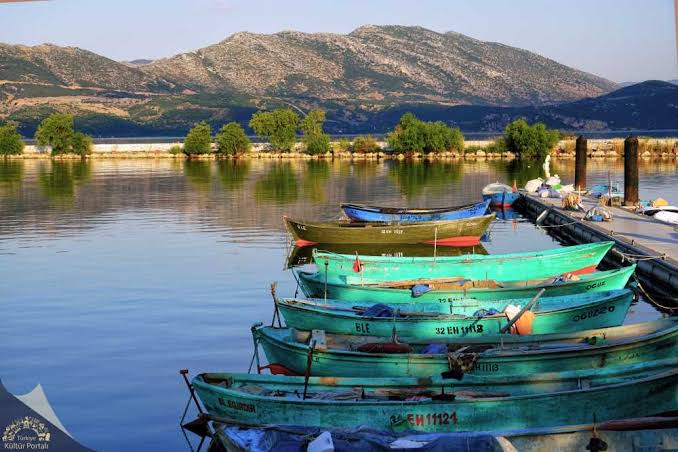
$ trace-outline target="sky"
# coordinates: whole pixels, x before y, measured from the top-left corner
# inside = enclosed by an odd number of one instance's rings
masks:
[[[619,82],[653,79],[678,79],[673,0],[331,0],[49,0],[23,3],[0,3],[0,42],[32,45],[46,42],[84,48],[116,60],[153,59],[193,50],[218,42],[239,31],[273,33],[284,30],[347,33],[363,24],[419,25],[439,32],[456,31],[481,40],[499,42],[533,51],[567,65]]]

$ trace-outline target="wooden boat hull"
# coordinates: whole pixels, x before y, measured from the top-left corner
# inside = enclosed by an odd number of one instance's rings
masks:
[[[388,208],[355,204],[341,204],[341,207],[347,217],[354,221],[367,222],[402,223],[414,222],[445,221],[482,216],[488,211],[489,200],[483,202],[469,205],[445,208],[427,209],[418,209]]]
[[[637,325],[630,325],[599,330],[587,330],[567,338],[562,335],[545,335],[486,337],[488,344],[464,344],[462,339],[451,340],[445,339],[451,354],[467,346],[466,352],[458,351],[454,359],[471,359],[472,364],[466,373],[502,376],[528,375],[537,372],[554,372],[602,368],[670,358],[678,355],[678,317]],[[426,377],[439,375],[451,369],[448,353],[421,353],[426,344],[417,344],[401,338],[413,348],[413,353],[392,354],[359,352],[356,348],[363,343],[377,341],[379,339],[326,334],[327,347],[314,350],[311,372],[314,376],[389,377]],[[255,327],[252,332],[256,342],[262,346],[268,362],[278,364],[301,375],[306,371],[310,334],[285,328]],[[525,341],[510,343],[508,339],[525,339]],[[591,341],[593,337],[601,338],[599,342]]]
[[[327,272],[328,280],[346,283],[352,278],[359,283],[361,278],[365,281],[384,281],[405,280],[422,278],[459,277],[473,280],[492,279],[500,281],[508,281],[523,280],[527,274],[531,279],[545,278],[568,273],[585,273],[593,271],[606,254],[613,246],[614,242],[598,242],[589,244],[557,248],[542,251],[491,255],[473,255],[429,258],[425,257],[398,257],[360,256],[361,273],[354,272],[356,255],[327,253],[318,251],[314,253],[314,261],[323,275]]]
[[[436,243],[440,246],[472,246],[480,243],[480,239],[495,218],[495,214],[449,221],[419,223],[393,224],[325,222],[301,222],[284,217],[285,223],[288,230],[292,235],[297,245],[302,246],[320,243],[358,244],[373,244],[377,243],[404,244]]]
[[[500,192],[502,193],[483,194],[482,196],[484,201],[489,201],[490,207],[511,207],[520,197],[520,193],[516,192]]]
[[[421,432],[479,431],[542,428],[589,423],[595,418],[596,422],[644,416],[674,410],[678,404],[678,368],[673,360],[667,363],[654,362],[628,367],[623,366],[586,372],[539,374],[511,379],[474,376],[470,375],[460,382],[436,378],[414,379],[311,377],[308,382],[309,398],[303,399],[305,378],[269,375],[229,374],[201,374],[193,379],[192,386],[213,420],[250,426],[273,425],[291,425],[327,428],[354,428],[365,426],[378,430],[395,431],[411,430]],[[408,399],[407,394],[429,394]],[[446,397],[433,397],[444,392]],[[337,400],[342,394],[345,400]]]
[[[478,336],[497,335],[509,320],[502,312],[508,301],[494,302],[475,302],[465,299],[456,304],[443,305],[443,310],[450,310],[451,314],[437,314],[428,309],[440,309],[440,305],[423,304],[401,305],[402,311],[419,312],[415,317],[368,317],[351,309],[352,303],[343,303],[338,300],[328,300],[325,305],[322,300],[314,301],[287,299],[279,299],[276,304],[288,327],[300,330],[322,330],[333,333],[386,337],[391,337],[395,328],[398,335],[434,341],[445,336]],[[615,291],[568,296],[568,304],[558,297],[541,298],[533,308],[534,316],[531,327],[531,334],[561,333],[616,326],[622,324],[633,298],[633,293],[629,290]],[[473,316],[474,311],[493,308],[501,313],[483,317]],[[509,301],[525,306],[528,300],[522,299]]]
[[[457,302],[462,299],[491,300],[529,297],[542,288],[546,289],[543,297],[569,295],[587,292],[598,292],[625,288],[635,269],[635,264],[631,266],[613,270],[596,272],[583,275],[577,280],[571,280],[556,284],[527,284],[523,286],[510,286],[498,288],[471,288],[463,290],[432,290],[413,298],[412,290],[361,285],[359,283],[347,284],[329,281],[325,284],[323,273],[319,272],[313,274],[302,272],[297,273],[300,288],[307,297],[316,298],[324,298],[326,293],[327,298],[362,303],[410,303],[414,302],[445,303]],[[529,280],[531,275],[521,275]]]

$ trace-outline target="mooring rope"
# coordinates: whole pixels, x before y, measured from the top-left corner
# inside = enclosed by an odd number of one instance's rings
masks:
[[[653,297],[651,297],[641,284],[636,275],[634,275],[634,278],[637,283],[638,287],[645,297],[655,306],[665,310],[672,311],[678,310],[678,307],[672,307],[663,305],[655,300]],[[678,298],[666,297],[660,297],[674,302],[678,302]]]

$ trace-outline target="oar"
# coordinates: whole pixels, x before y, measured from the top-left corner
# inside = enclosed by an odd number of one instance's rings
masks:
[[[501,329],[500,333],[504,334],[505,333],[510,330],[510,329],[520,318],[524,313],[530,310],[544,292],[547,289],[543,288],[534,296],[526,306],[521,309],[517,315],[510,320],[508,324]]]
[[[305,400],[307,395],[307,390],[310,374],[312,362],[312,357],[314,349],[316,342],[314,339],[311,343],[309,351],[307,357],[307,366],[305,374],[303,400]]]

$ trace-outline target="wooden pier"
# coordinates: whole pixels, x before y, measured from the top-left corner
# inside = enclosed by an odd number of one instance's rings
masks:
[[[583,220],[586,211],[599,204],[596,198],[582,197],[582,203],[585,211],[572,211],[561,208],[562,199],[554,198],[542,198],[532,194],[523,194],[517,206],[529,219],[538,220],[538,225],[548,230],[550,234],[562,241],[573,244],[587,243],[599,241],[616,241],[615,245],[604,261],[607,265],[614,267],[624,266],[631,262],[637,262],[637,275],[643,288],[657,299],[657,304],[675,308],[678,295],[678,230],[673,226],[656,221],[652,217],[639,214],[625,208],[607,207],[612,213],[614,219],[610,222],[594,222]]]

